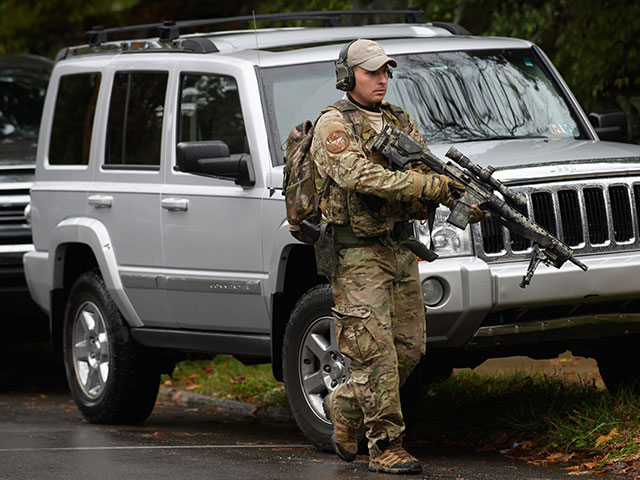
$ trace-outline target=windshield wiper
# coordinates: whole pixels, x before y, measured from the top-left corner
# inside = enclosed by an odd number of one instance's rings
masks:
[[[546,139],[550,137],[542,135],[495,135],[497,136],[492,136],[476,138],[461,140],[456,141],[456,143],[461,143],[479,141],[507,140],[522,139]]]

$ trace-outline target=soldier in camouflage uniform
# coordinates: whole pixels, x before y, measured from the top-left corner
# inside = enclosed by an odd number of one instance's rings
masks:
[[[391,473],[413,473],[422,471],[419,462],[402,448],[404,426],[398,390],[424,354],[426,341],[425,314],[419,281],[417,257],[402,242],[407,221],[412,218],[425,218],[426,213],[417,199],[421,197],[450,206],[456,204],[449,192],[450,178],[433,173],[420,163],[405,171],[389,171],[381,154],[372,151],[372,145],[385,124],[390,124],[405,131],[426,146],[414,121],[400,108],[383,101],[390,73],[389,66],[398,66],[375,41],[360,39],[345,47],[337,64],[338,88],[348,91],[343,99],[325,110],[316,123],[311,151],[314,162],[316,191],[321,195],[320,208],[324,222],[330,223],[334,231],[337,254],[337,267],[330,280],[335,302],[333,310],[339,350],[350,359],[350,379],[325,398],[325,411],[334,425],[333,441],[337,452],[344,460],[354,460],[357,452],[357,430],[362,421],[366,427],[370,457],[369,470]],[[471,220],[478,221],[483,213],[474,210]]]

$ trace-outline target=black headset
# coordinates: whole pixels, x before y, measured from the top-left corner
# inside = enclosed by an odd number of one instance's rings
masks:
[[[352,67],[348,65],[347,59],[349,47],[358,39],[355,39],[341,48],[338,59],[335,64],[336,70],[336,89],[349,92],[355,88],[355,75]]]
[[[355,75],[352,67],[348,65],[347,57],[349,48],[358,39],[356,39],[343,46],[340,51],[338,59],[335,63],[336,71],[336,89],[344,91],[352,91],[355,87]],[[390,68],[388,68],[389,79],[392,79],[392,72]]]

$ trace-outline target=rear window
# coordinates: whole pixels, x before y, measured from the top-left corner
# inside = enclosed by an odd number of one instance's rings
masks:
[[[49,152],[49,165],[88,165],[93,124],[101,77],[100,72],[88,72],[90,73],[73,74],[60,77],[53,120]]]

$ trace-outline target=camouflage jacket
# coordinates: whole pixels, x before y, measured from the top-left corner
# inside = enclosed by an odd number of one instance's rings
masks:
[[[404,171],[391,171],[386,168],[387,161],[380,154],[371,150],[377,134],[365,114],[350,102],[342,100],[340,110],[335,106],[328,107],[316,122],[311,152],[316,170],[315,181],[316,191],[323,196],[319,207],[326,222],[342,225],[350,225],[357,236],[368,237],[386,234],[392,231],[394,223],[411,218],[425,218],[426,213],[417,199],[421,195],[424,184],[424,175],[433,173],[421,164]],[[405,111],[384,101],[380,107],[385,124],[391,124],[403,130],[426,146],[418,127]],[[378,219],[374,218],[365,207],[362,194],[374,195],[385,201],[377,213]],[[323,193],[327,177],[331,178],[328,187]]]

